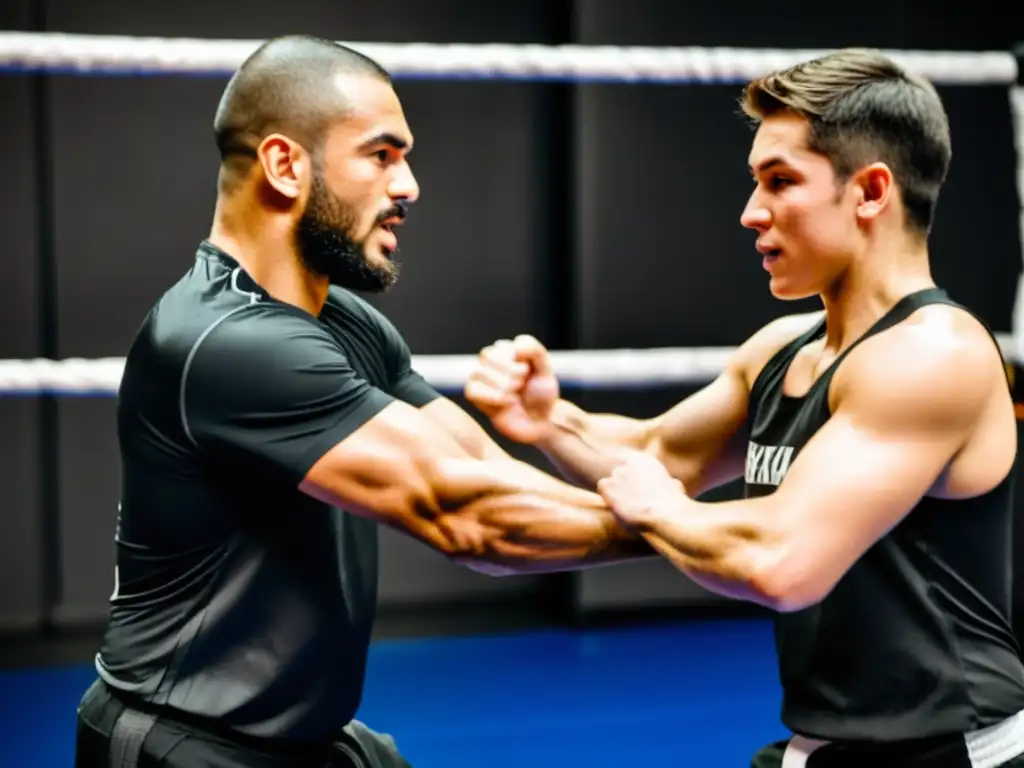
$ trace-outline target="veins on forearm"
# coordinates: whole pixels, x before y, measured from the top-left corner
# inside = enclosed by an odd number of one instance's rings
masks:
[[[528,572],[610,562],[653,554],[650,545],[640,537],[622,528],[608,510],[574,505],[540,495],[522,493],[518,494],[490,494],[444,517],[441,526],[464,541],[470,541],[474,546],[461,548],[456,556],[503,565],[515,572]],[[478,535],[466,534],[475,529]]]
[[[456,460],[443,462],[433,483],[430,503],[419,514],[445,541],[444,550],[453,557],[467,557],[502,562],[528,570],[532,563],[574,563],[599,562],[650,553],[650,548],[639,536],[620,525],[599,495],[571,486],[524,462],[512,461],[481,462]]]

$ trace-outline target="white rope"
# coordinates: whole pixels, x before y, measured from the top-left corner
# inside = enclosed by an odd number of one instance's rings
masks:
[[[609,387],[619,388],[705,381],[712,379],[722,368],[732,350],[728,348],[665,348],[644,350],[576,351],[552,351],[552,364],[564,386]],[[61,360],[36,359],[30,360],[0,360],[0,393],[25,395],[32,394],[98,395],[116,394],[124,368],[124,358],[107,358],[93,359],[69,358]],[[413,365],[434,387],[447,392],[460,391],[477,359],[475,355],[413,355]]]
[[[348,44],[377,60],[398,77],[473,77],[494,79],[645,82],[742,82],[825,52],[818,50],[707,48],[665,48],[475,44],[403,44],[356,42]],[[96,75],[108,74],[229,75],[263,41],[255,40],[206,40],[38,33],[0,32],[0,71],[33,71]],[[727,348],[667,348],[663,349],[553,352],[553,367],[564,385],[592,388],[620,388],[703,383],[717,376],[732,350]],[[123,371],[123,358],[79,359],[59,360],[0,360],[0,394],[116,394]],[[1019,66],[1009,52],[886,51],[894,60],[938,84],[977,84],[1010,85],[1016,82]],[[471,355],[414,357],[414,365],[438,390],[460,391],[476,357]],[[1013,320],[1013,336],[1002,335],[998,338],[1008,360],[1024,362],[1024,277],[1022,273]],[[1024,206],[1024,89],[1014,88],[1010,90],[1014,113],[1020,200]],[[1024,207],[1021,208],[1021,240],[1024,244]]]
[[[476,78],[590,80],[634,82],[743,82],[819,54],[823,50],[708,48],[690,47],[668,48],[565,45],[561,46],[481,44],[384,43],[352,42],[346,44],[376,59],[397,77],[444,77],[471,76]],[[229,75],[262,41],[84,35],[60,33],[0,32],[0,70],[59,72],[90,75],[109,74],[206,74]],[[1017,78],[1017,62],[1010,52],[886,51],[892,58],[918,74],[942,84],[1012,84]]]
[[[708,382],[720,373],[734,349],[726,347],[682,348],[552,351],[551,357],[554,370],[563,386],[596,389],[650,388],[668,385],[698,385]],[[61,360],[36,359],[30,360],[0,360],[0,394],[17,395],[57,394],[66,395],[113,395],[117,392],[124,369],[124,359],[111,357],[95,359],[70,358]],[[444,392],[460,392],[477,358],[473,355],[414,355],[412,365],[437,389]],[[1008,335],[997,335],[998,340],[1009,360],[1012,341]]]
[[[1016,86],[1009,90],[1015,149],[1017,161],[1016,170],[1016,186],[1018,197],[1018,216],[1021,247],[1024,251],[1024,87]],[[1014,342],[1012,353],[1015,360],[1024,361],[1024,252],[1022,254],[1021,271],[1018,277],[1018,283],[1012,318],[1012,335]]]

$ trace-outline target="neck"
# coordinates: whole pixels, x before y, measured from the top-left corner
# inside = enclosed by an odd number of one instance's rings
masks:
[[[209,239],[211,243],[235,258],[252,279],[277,300],[291,304],[318,317],[327,298],[329,283],[327,278],[310,272],[303,263],[293,238],[293,223],[289,215],[270,215],[255,202],[230,200],[223,198],[218,199]]]
[[[838,354],[862,335],[906,295],[935,286],[930,269],[926,242],[908,238],[893,243],[888,247],[871,246],[864,256],[853,263],[821,296],[826,312],[826,348]]]

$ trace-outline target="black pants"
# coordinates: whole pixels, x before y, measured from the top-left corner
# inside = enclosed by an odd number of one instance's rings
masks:
[[[952,739],[943,738],[885,748],[829,744],[810,754],[806,763],[806,768],[973,768],[966,746],[962,738]],[[788,742],[784,741],[765,746],[755,755],[750,768],[780,768],[784,752]],[[997,768],[1024,768],[1024,756],[1018,756],[1002,764]]]
[[[126,712],[125,704],[101,682],[96,682],[84,695],[78,711],[75,768],[412,768],[400,755],[391,737],[374,731],[354,720],[331,743],[284,746],[246,737],[230,737],[170,718],[158,717],[149,724],[138,761],[126,763],[111,759],[111,737]],[[136,710],[128,708],[129,715]]]

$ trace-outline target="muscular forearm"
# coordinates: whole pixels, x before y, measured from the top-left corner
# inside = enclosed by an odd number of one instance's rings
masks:
[[[724,596],[756,603],[775,609],[781,609],[779,597],[771,587],[772,564],[780,550],[780,537],[772,530],[770,512],[760,508],[759,500],[746,500],[736,503],[706,504],[685,499],[677,505],[656,510],[636,530],[661,554],[695,581],[711,591]]]
[[[490,572],[521,573],[563,570],[604,564],[653,555],[650,545],[641,537],[620,525],[598,495],[568,485],[524,463],[516,461],[447,461],[441,467],[443,478],[436,487],[440,512],[435,523],[449,545],[449,554],[456,560],[478,569]]]
[[[647,428],[643,422],[622,416],[588,413],[567,401],[561,400],[556,404],[552,417],[552,428],[549,436],[536,445],[567,479],[585,488],[594,488],[599,480],[607,476],[629,451],[641,450],[647,441]]]

